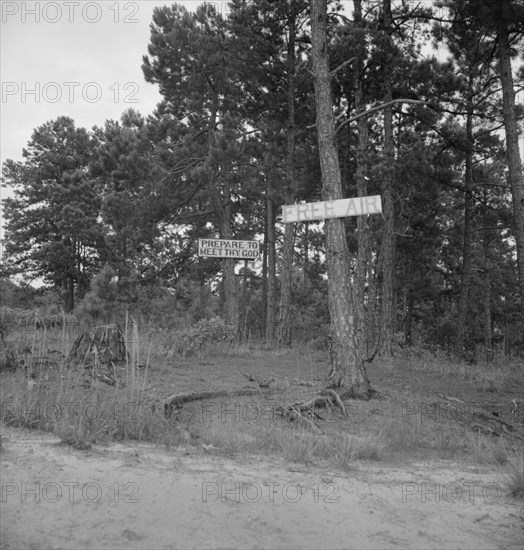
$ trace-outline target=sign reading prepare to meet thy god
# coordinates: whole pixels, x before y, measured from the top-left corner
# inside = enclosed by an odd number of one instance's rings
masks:
[[[198,246],[199,256],[203,257],[234,258],[248,260],[254,260],[259,258],[260,254],[260,249],[258,241],[231,240],[219,239],[198,239]]]
[[[323,220],[329,218],[333,218],[355,216],[369,214],[382,213],[381,198],[379,194],[373,196],[365,196],[328,201],[309,203],[286,205],[283,206],[282,215],[282,221],[285,223],[318,220]]]

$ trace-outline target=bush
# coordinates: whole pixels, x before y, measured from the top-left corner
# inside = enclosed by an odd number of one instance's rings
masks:
[[[189,329],[182,331],[178,334],[176,350],[180,355],[187,357],[198,353],[204,350],[207,346],[221,342],[226,342],[230,344],[235,341],[237,335],[235,329],[231,326],[227,324],[219,317],[201,320]]]

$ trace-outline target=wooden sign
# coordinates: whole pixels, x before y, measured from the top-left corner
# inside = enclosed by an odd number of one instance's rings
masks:
[[[382,213],[381,199],[380,195],[375,195],[328,201],[288,205],[284,205],[282,209],[282,219],[283,223],[330,219],[331,218],[354,216],[369,214]]]
[[[198,239],[198,254],[202,257],[233,258],[247,260],[254,260],[259,258],[260,254],[260,249],[258,241],[233,240],[217,239]]]

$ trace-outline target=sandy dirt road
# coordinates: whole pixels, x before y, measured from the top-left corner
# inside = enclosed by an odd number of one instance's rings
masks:
[[[7,428],[3,431],[1,461],[2,498],[1,503],[1,549],[73,549],[284,548],[366,548],[504,549],[521,548],[523,544],[522,506],[499,494],[501,479],[494,470],[455,465],[450,462],[417,464],[402,468],[362,462],[349,475],[286,463],[282,460],[249,457],[233,460],[198,452],[193,448],[165,451],[150,445],[112,445],[83,452],[61,444],[53,435]]]

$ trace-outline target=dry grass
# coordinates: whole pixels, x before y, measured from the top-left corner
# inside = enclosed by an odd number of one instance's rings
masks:
[[[69,365],[65,359],[72,344],[65,332],[34,331],[30,337],[17,342],[21,366],[1,388],[2,405],[0,420],[8,425],[54,431],[66,443],[81,449],[115,440],[150,441],[170,448],[182,445],[202,443],[206,451],[229,454],[241,453],[278,454],[292,462],[303,463],[326,462],[343,470],[353,469],[356,460],[381,460],[388,450],[388,456],[414,454],[420,451],[452,458],[462,452],[469,453],[475,462],[482,464],[506,465],[510,456],[507,445],[477,434],[464,436],[457,424],[438,424],[422,420],[421,413],[389,420],[377,435],[348,434],[354,428],[343,421],[337,425],[319,422],[329,433],[324,435],[297,428],[280,417],[261,418],[254,424],[217,420],[187,427],[174,419],[167,419],[155,408],[149,389],[150,366],[176,354],[176,339],[171,331],[163,331],[150,327],[139,336],[137,325],[128,317],[124,329],[128,353],[127,360],[119,373],[120,386],[109,387],[93,377],[86,389],[86,369]],[[316,380],[319,376],[319,361],[325,354],[309,349],[269,350],[263,344],[249,343],[233,346],[220,341],[200,354],[211,359],[226,358],[255,359],[257,366],[266,358],[286,367],[279,382],[284,390],[278,400],[283,403],[294,402],[300,389],[295,381]],[[401,358],[408,363],[407,370],[464,378],[483,388],[499,388],[522,381],[524,367],[516,362],[503,363],[497,360],[487,365],[454,364],[440,356],[427,354],[420,357],[415,355]],[[372,425],[368,431],[377,431],[377,425]],[[222,363],[218,360],[212,363],[220,367]]]
[[[61,437],[62,441],[78,448],[88,448],[94,444],[115,440],[147,440],[171,445],[179,439],[180,431],[170,425],[162,415],[156,411],[146,392],[149,363],[150,348],[141,350],[136,324],[127,319],[125,328],[127,355],[124,371],[119,377],[119,383],[114,387],[106,386],[81,365],[72,365],[66,362],[70,342],[62,341],[63,351],[59,353],[60,361],[51,363],[49,359],[53,351],[53,342],[44,331],[35,331],[23,368],[18,368],[14,376],[4,383],[1,392],[2,404],[0,419],[7,425],[52,431]],[[140,368],[145,358],[145,368]]]
[[[482,435],[479,431],[475,434],[469,434],[467,444],[467,448],[472,455],[474,461],[481,464],[507,465],[509,458],[509,454],[505,441],[500,437],[495,443],[489,437]]]
[[[305,430],[299,429],[288,429],[282,429],[278,432],[276,437],[278,446],[282,454],[288,461],[298,463],[313,463],[315,459],[315,452],[319,444],[319,438],[310,433]]]
[[[249,433],[246,427],[242,424],[235,422],[224,422],[219,419],[214,418],[204,423],[201,432],[201,437],[203,445],[211,446],[211,449],[224,453],[238,453],[251,451],[257,448],[257,439]]]
[[[341,434],[336,436],[331,436],[324,441],[319,454],[324,457],[334,466],[347,472],[355,468],[355,461],[360,460],[377,461],[382,460],[386,447],[386,443],[382,435],[372,435],[361,437],[345,434]]]
[[[421,349],[412,348],[403,352],[393,359],[394,364],[400,363],[409,370],[431,374],[438,374],[443,377],[457,377],[474,383],[486,392],[502,391],[510,387],[522,387],[524,383],[524,364],[521,359],[498,355],[489,362],[480,362],[476,364],[468,364],[456,360],[439,351],[431,352]]]
[[[463,441],[463,437],[459,430],[456,426],[449,424],[440,424],[434,432],[433,432],[431,444],[432,448],[440,452],[443,457],[448,458],[454,457],[464,446]]]
[[[507,493],[513,498],[517,500],[524,501],[524,462],[521,454],[517,459],[512,460],[507,463],[503,476]]]
[[[383,432],[389,448],[394,451],[406,451],[417,449],[427,445],[429,436],[428,429],[422,421],[420,414],[413,417],[409,416],[402,420],[398,419],[393,419],[388,422]]]

